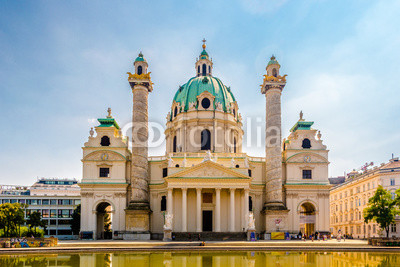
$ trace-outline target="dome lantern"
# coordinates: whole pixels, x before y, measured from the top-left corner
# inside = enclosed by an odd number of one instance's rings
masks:
[[[196,77],[203,76],[212,76],[212,68],[213,64],[209,57],[209,56],[206,50],[206,43],[205,45],[206,40],[204,39],[202,40],[203,44],[202,47],[203,49],[195,65],[197,73]]]

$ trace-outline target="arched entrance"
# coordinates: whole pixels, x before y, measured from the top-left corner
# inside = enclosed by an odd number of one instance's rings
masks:
[[[300,229],[303,234],[306,234],[307,237],[314,233],[315,233],[315,225],[316,215],[315,217],[316,211],[314,205],[309,202],[305,202],[307,203],[303,203],[300,207]]]
[[[112,207],[110,203],[104,202],[102,202],[97,205],[96,210],[96,239],[112,239],[112,212]]]

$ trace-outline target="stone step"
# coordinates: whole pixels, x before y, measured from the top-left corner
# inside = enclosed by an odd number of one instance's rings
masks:
[[[173,236],[175,241],[243,241],[247,240],[247,234],[243,232],[189,232],[173,232],[172,235]]]

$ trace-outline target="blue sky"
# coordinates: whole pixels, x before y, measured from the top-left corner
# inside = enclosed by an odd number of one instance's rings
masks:
[[[207,50],[214,61],[214,74],[232,88],[243,117],[265,116],[265,98],[259,93],[265,68],[271,54],[276,54],[288,81],[282,96],[282,112],[283,136],[287,136],[292,125],[297,121],[299,111],[303,110],[306,119],[314,121],[330,151],[330,176],[340,175],[372,160],[377,164],[388,160],[392,153],[399,156],[400,146],[399,86],[400,82],[400,19],[398,15],[400,1],[360,1],[286,0],[175,1],[0,1],[0,141],[0,184],[31,184],[38,177],[81,177],[81,148],[87,139],[92,119],[105,116],[107,107],[111,107],[120,125],[129,122],[131,114],[131,91],[127,82],[126,71],[132,71],[132,62],[141,50],[148,62],[155,88],[150,97],[150,119],[164,124],[174,94],[178,87],[195,74],[194,62],[201,50],[201,39],[207,38]],[[264,156],[264,147],[247,149],[248,153],[255,156]],[[151,155],[163,154],[164,146],[150,151]]]

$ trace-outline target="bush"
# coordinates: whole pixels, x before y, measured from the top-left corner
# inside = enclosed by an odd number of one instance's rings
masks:
[[[36,237],[40,237],[40,238],[44,237],[44,230],[40,228],[36,227],[36,229],[32,228],[32,229],[27,228],[29,227],[21,227],[21,237],[32,237],[32,236]],[[36,230],[36,235],[35,233]]]

